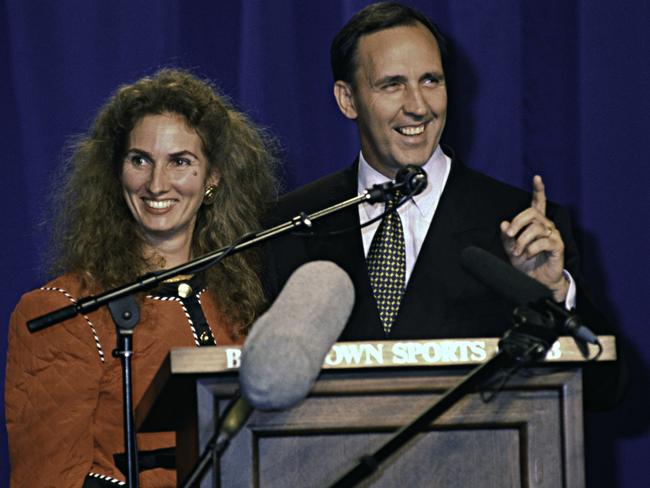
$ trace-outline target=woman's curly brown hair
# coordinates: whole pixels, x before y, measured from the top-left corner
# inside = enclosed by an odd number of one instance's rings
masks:
[[[121,169],[131,131],[137,122],[147,115],[173,113],[181,115],[201,139],[208,162],[208,174],[215,170],[221,175],[214,203],[202,205],[198,212],[192,243],[192,256],[197,257],[229,244],[245,233],[258,228],[266,207],[276,196],[274,145],[272,139],[256,127],[217,92],[211,84],[179,69],[164,69],[151,76],[119,88],[99,112],[89,133],[79,138],[73,145],[63,185],[56,199],[56,214],[53,235],[52,271],[78,274],[87,288],[92,289],[116,287],[158,267],[160,263],[144,257],[145,240],[124,200],[120,180]],[[243,334],[265,305],[263,290],[260,282],[261,254],[253,250],[231,256],[206,272],[207,287],[236,331]]]

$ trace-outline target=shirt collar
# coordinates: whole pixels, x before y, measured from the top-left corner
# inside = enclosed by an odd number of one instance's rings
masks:
[[[413,197],[405,206],[412,202],[423,216],[435,209],[435,205],[438,200],[443,189],[450,170],[451,161],[443,152],[439,144],[429,159],[422,167],[427,174],[428,183],[423,192]],[[358,180],[358,190],[359,194],[376,184],[380,184],[385,182],[389,179],[372,167],[365,159],[361,151],[359,155]],[[378,205],[374,205],[372,213],[378,214],[383,210],[383,206]]]

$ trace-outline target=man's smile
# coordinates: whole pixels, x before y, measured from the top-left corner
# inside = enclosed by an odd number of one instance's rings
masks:
[[[425,131],[426,127],[429,122],[428,121],[417,125],[410,125],[397,127],[393,130],[395,130],[402,135],[409,136],[417,136],[421,134]]]

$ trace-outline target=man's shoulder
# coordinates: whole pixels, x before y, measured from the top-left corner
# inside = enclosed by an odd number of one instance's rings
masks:
[[[530,191],[496,179],[486,174],[459,163],[454,169],[456,173],[456,180],[454,184],[466,199],[467,203],[475,208],[480,208],[483,213],[493,214],[501,219],[509,219],[530,206],[532,195]],[[567,209],[550,199],[547,203],[547,215],[552,220],[556,218],[568,219]]]
[[[353,169],[349,167],[327,175],[287,193],[280,197],[272,211],[272,220],[284,220],[291,217],[300,212],[310,213],[349,197],[356,195],[356,176]]]
[[[461,166],[460,171],[465,181],[471,191],[476,191],[480,195],[484,196],[488,195],[497,202],[511,202],[529,203],[531,197],[530,192],[515,186],[496,179],[486,174],[470,168],[466,166]]]

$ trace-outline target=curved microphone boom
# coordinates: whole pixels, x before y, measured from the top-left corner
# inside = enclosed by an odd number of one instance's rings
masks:
[[[366,190],[369,196],[367,200],[370,203],[384,202],[390,200],[398,189],[403,196],[413,196],[422,192],[426,187],[428,183],[428,178],[426,173],[423,168],[415,165],[406,165],[397,172],[394,181],[390,181],[380,184],[374,185],[370,188]]]
[[[510,302],[515,305],[528,305],[548,311],[561,318],[563,329],[577,339],[598,345],[598,338],[591,330],[581,323],[578,315],[565,309],[562,305],[555,302],[550,289],[507,263],[486,251],[477,247],[471,246],[461,251],[461,265],[485,285]]]
[[[351,279],[340,267],[330,261],[313,261],[298,268],[290,278],[271,308],[257,320],[243,347],[239,373],[242,395],[253,407],[263,410],[272,410],[290,408],[307,396],[322,367],[325,357],[340,335],[350,315],[354,302],[354,289]]]

